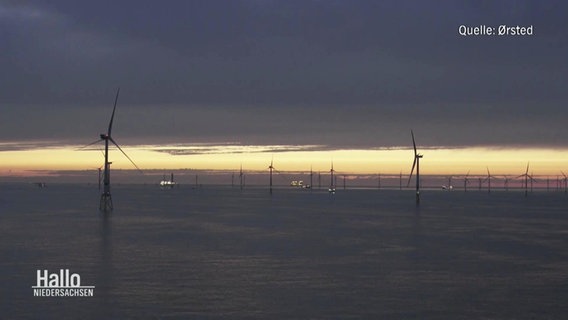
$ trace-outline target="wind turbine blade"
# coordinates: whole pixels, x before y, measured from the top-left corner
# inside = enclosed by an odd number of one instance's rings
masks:
[[[561,172],[565,179],[566,178],[567,178],[566,174],[562,171]]]
[[[417,154],[417,149],[416,147],[414,135],[412,129],[411,132],[412,138],[414,151],[415,157]]]
[[[527,166],[525,174],[528,174],[529,166],[530,162],[527,162]]]
[[[412,168],[410,174],[407,185],[407,187],[409,186],[413,173],[417,160],[417,158],[415,157]]]
[[[117,93],[115,99],[113,110],[111,117],[111,119],[109,123],[108,133],[107,133],[110,138],[111,134],[111,133],[113,121],[117,104],[117,101],[119,96],[120,88],[118,88]]]
[[[139,172],[143,173],[143,172],[134,162],[122,149],[111,137],[110,140],[126,157],[136,168]]]
[[[86,148],[90,146],[100,142],[104,140],[103,139],[99,139],[82,147],[75,149],[77,150],[81,150]]]
[[[465,177],[466,178],[469,176],[470,172],[470,171],[469,169]]]

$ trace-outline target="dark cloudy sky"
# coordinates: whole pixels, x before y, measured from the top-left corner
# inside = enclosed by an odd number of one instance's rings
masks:
[[[107,125],[116,89],[122,87],[113,135],[124,145],[140,143],[205,143],[238,142],[245,144],[320,144],[335,147],[375,147],[409,145],[409,129],[413,127],[421,146],[566,146],[568,110],[568,1],[311,1],[307,0],[175,1],[116,0],[84,1],[0,1],[0,141],[46,140],[82,143],[94,141]],[[533,25],[533,36],[459,36],[459,25],[475,26]]]

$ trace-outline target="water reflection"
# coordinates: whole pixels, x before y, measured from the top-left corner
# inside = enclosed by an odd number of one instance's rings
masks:
[[[103,212],[105,213],[101,213],[100,226],[100,262],[97,268],[97,275],[96,290],[95,294],[100,302],[100,307],[97,311],[101,317],[107,318],[113,314],[113,304],[111,300],[112,293],[113,275],[113,253],[112,230],[112,220],[111,213]]]

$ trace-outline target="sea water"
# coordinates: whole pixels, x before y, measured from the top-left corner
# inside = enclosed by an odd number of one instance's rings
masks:
[[[424,190],[418,207],[412,190],[337,190],[336,195],[320,190],[276,188],[271,196],[266,188],[234,188],[223,186],[179,187],[162,191],[158,186],[113,185],[114,212],[106,215],[98,211],[99,191],[95,185],[49,185],[43,189],[26,184],[1,184],[0,189],[0,318],[5,319],[252,319],[564,319],[568,314],[568,196],[561,192],[534,192],[525,197],[523,191],[500,192]],[[82,285],[94,285],[94,297],[34,297],[37,270],[56,272],[64,269],[80,275]]]

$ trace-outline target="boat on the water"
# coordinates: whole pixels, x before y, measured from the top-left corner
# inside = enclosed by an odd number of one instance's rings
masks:
[[[166,180],[165,175],[162,181],[160,182],[160,186],[163,188],[173,188],[176,184],[175,180],[174,182],[174,176],[172,172],[171,175],[170,180]]]

